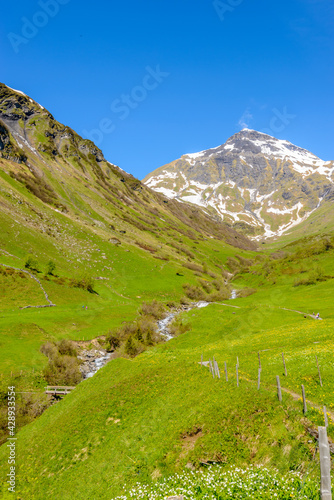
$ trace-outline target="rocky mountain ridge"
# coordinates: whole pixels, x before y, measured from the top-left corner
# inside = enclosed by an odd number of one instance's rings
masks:
[[[334,162],[322,160],[308,151],[290,143],[253,130],[245,129],[229,138],[223,145],[196,153],[184,155],[179,159],[154,171],[144,179],[146,185],[168,197],[200,206],[229,224],[236,229],[242,231],[256,239],[264,237],[279,236],[306,219],[323,204],[334,199]]]
[[[246,238],[195,206],[184,207],[174,199],[169,201],[120,168],[105,159],[101,150],[92,142],[81,137],[71,128],[60,123],[42,106],[23,93],[0,83],[0,224],[9,228],[18,228],[17,233],[28,230],[33,237],[28,239],[21,237],[18,242],[21,252],[25,246],[29,253],[37,253],[44,245],[50,245],[73,260],[73,266],[80,267],[81,258],[87,259],[96,250],[94,245],[88,250],[83,247],[81,235],[97,237],[113,246],[120,246],[126,250],[129,245],[158,259],[174,258],[182,261],[188,259],[185,255],[181,258],[173,246],[175,239],[183,239],[189,246],[191,241],[217,239],[237,247],[254,249],[255,245]],[[10,248],[9,238],[13,238],[14,230],[8,228],[8,236],[0,239],[0,248]],[[44,244],[38,243],[40,237]]]

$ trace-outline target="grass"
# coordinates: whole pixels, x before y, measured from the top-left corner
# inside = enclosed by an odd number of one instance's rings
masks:
[[[282,475],[277,471],[269,470],[264,467],[249,467],[245,469],[233,468],[225,470],[218,466],[210,466],[206,471],[190,471],[173,475],[153,485],[138,484],[130,490],[124,489],[124,494],[115,500],[127,500],[131,498],[153,500],[164,498],[174,495],[181,495],[186,499],[201,499],[214,500],[218,498],[222,500],[241,499],[253,500],[278,498],[287,500],[292,498],[310,500],[319,498],[317,482],[309,478],[305,481],[300,473],[292,472]]]
[[[188,464],[197,469],[203,463],[216,462],[225,467],[233,464],[242,467],[252,464],[274,466],[282,472],[297,470],[303,473],[318,470],[314,457],[316,444],[304,427],[322,424],[320,413],[312,409],[304,418],[301,403],[284,392],[281,405],[277,400],[275,382],[276,374],[281,375],[281,385],[299,393],[300,383],[304,383],[307,396],[315,403],[330,408],[334,387],[331,381],[332,365],[331,357],[333,320],[306,320],[298,314],[270,307],[260,326],[249,321],[249,315],[254,309],[256,294],[244,299],[236,299],[231,305],[239,304],[240,309],[215,304],[183,314],[182,321],[192,329],[168,343],[151,349],[133,360],[117,359],[105,367],[93,378],[82,383],[60,403],[46,411],[37,421],[21,430],[18,436],[18,490],[23,497],[42,499],[48,494],[55,498],[108,498],[121,493],[124,482],[130,487],[138,481],[149,483],[155,478],[181,471]],[[206,360],[214,355],[222,372],[224,360],[228,362],[229,382],[213,380],[208,370],[198,364],[202,354]],[[323,372],[324,387],[320,390],[316,378],[317,372],[313,357],[317,353]],[[258,351],[261,351],[262,375],[260,392],[256,388]],[[283,378],[282,350],[287,358],[288,378]],[[239,360],[240,387],[236,388],[235,367],[237,356]],[[334,426],[330,419],[329,434],[333,437]],[[5,460],[6,450],[3,446],[0,457]]]
[[[42,392],[45,382],[41,374],[48,360],[39,352],[42,343],[64,339],[89,340],[120,328],[125,321],[134,321],[145,302],[180,303],[186,291],[194,296],[205,291],[218,303],[180,315],[174,326],[183,333],[171,341],[151,348],[133,359],[116,358],[33,422],[20,429],[17,435],[17,499],[111,499],[139,482],[154,490],[157,479],[184,472],[185,467],[203,471],[210,463],[218,464],[223,475],[232,467],[265,466],[284,474],[292,470],[317,482],[319,466],[315,440],[306,429],[323,423],[322,405],[333,411],[334,384],[333,379],[333,248],[322,244],[333,228],[330,206],[324,206],[307,221],[280,240],[268,242],[257,252],[252,244],[207,217],[194,207],[163,199],[131,177],[105,161],[95,146],[55,121],[45,112],[28,120],[20,110],[22,128],[33,146],[45,141],[49,151],[43,163],[29,148],[22,148],[34,169],[56,193],[59,211],[36,197],[12,172],[31,175],[26,165],[0,159],[0,264],[23,269],[28,254],[38,261],[40,272],[36,274],[56,307],[41,309],[19,309],[24,306],[45,304],[45,298],[37,283],[16,273],[0,273],[0,351],[2,403],[6,403],[5,386],[15,385],[17,392]],[[299,394],[302,383],[310,401],[308,414],[303,417],[301,401],[284,392],[282,404],[277,401],[275,376],[280,374],[282,387]],[[199,365],[202,354],[206,360],[214,356],[222,371],[227,361],[229,381],[213,379],[207,369]],[[241,291],[241,297],[224,305],[224,281],[232,271],[235,275],[229,285]],[[70,286],[71,280],[80,280],[85,273],[92,278],[94,293]],[[1,474],[8,472],[8,447],[0,447]],[[257,391],[258,351],[262,357],[261,390]],[[56,264],[55,276],[43,277],[50,259]],[[324,321],[316,321],[304,315],[319,311]],[[315,354],[320,362],[323,386],[319,385]],[[327,236],[318,230],[320,219],[327,223]],[[235,364],[239,361],[240,388],[236,386]],[[2,484],[0,498],[14,498]],[[334,424],[330,414],[328,433],[334,439]],[[282,351],[287,364],[288,376],[283,376]],[[43,187],[37,174],[34,179],[36,189]],[[41,136],[50,131],[49,139],[41,142]]]

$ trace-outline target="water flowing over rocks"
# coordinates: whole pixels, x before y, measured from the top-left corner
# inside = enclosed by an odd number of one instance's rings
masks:
[[[91,378],[95,373],[112,359],[115,357],[113,353],[109,353],[99,345],[98,339],[94,339],[91,341],[79,341],[75,343],[80,349],[79,353],[77,357],[81,361],[80,370],[83,376],[83,379]],[[167,341],[173,338],[168,327],[177,315],[183,312],[186,312],[196,308],[200,308],[208,306],[210,302],[200,301],[190,305],[183,305],[175,309],[164,318],[157,322],[157,330],[165,339]],[[89,349],[86,347],[93,345],[97,348]],[[104,340],[105,340],[104,335],[98,338]]]
[[[200,308],[208,306],[210,302],[200,301],[196,303],[185,307],[185,305],[178,308],[169,314],[164,318],[157,323],[158,329],[158,333],[165,337],[166,341],[170,340],[173,338],[168,327],[174,319],[178,314],[184,312],[189,311],[195,308]]]
[[[112,353],[108,353],[104,348],[100,348],[98,349],[91,349],[89,350],[83,349],[77,357],[82,361],[80,368],[82,374],[84,379],[92,377],[94,374],[112,358]]]

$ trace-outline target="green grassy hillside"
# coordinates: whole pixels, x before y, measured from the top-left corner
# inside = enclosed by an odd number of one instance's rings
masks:
[[[5,375],[13,371],[38,369],[45,361],[38,348],[46,341],[64,338],[86,340],[105,334],[110,330],[135,317],[141,303],[155,299],[164,302],[179,301],[184,294],[183,284],[198,285],[198,279],[223,281],[222,271],[227,258],[239,251],[246,256],[256,247],[251,242],[193,207],[167,200],[146,187],[130,175],[105,160],[102,153],[92,142],[82,139],[72,130],[56,121],[50,113],[32,100],[0,83],[0,268],[7,270],[0,275],[0,312],[1,374]],[[42,291],[34,280],[19,272],[13,273],[8,266],[24,269],[28,254],[37,262],[37,269],[33,271],[56,307],[44,309],[20,309],[29,305],[34,306],[47,304]],[[70,285],[88,275],[93,281],[94,294]],[[49,260],[56,264],[54,275],[46,275]]]
[[[318,482],[319,467],[314,430],[323,423],[322,406],[326,404],[329,414],[329,436],[334,439],[333,368],[332,356],[334,247],[331,206],[322,207],[326,228],[320,231],[318,217],[276,241],[256,247],[252,242],[192,206],[163,198],[114,165],[107,162],[98,148],[58,122],[35,102],[0,85],[0,440],[7,436],[7,386],[17,387],[17,493],[8,493],[6,484],[1,485],[0,498],[35,499],[112,499],[138,482],[150,484],[174,473],[219,464],[223,471],[229,466],[265,465],[282,473],[297,471]],[[121,345],[114,358],[93,377],[82,382],[61,401],[49,408],[43,392],[47,382],[45,368],[49,360],[40,350],[42,345],[67,339],[89,341],[111,334],[121,341],[125,332],[146,351],[135,357]],[[170,311],[180,304],[206,299],[211,305],[179,314],[173,331],[181,334],[169,342],[145,343],[137,327],[141,318],[148,331],[156,316],[142,313],[154,299]],[[223,378],[214,380],[206,367],[199,365],[202,356],[205,361],[215,356]],[[1,478],[8,473],[8,446],[0,446]],[[307,416],[302,414],[301,383],[309,400]],[[280,375],[284,401],[278,403],[275,384]],[[258,352],[262,363],[261,388],[257,390]],[[324,386],[320,387],[315,355],[319,362]],[[283,375],[282,353],[285,357],[288,376]],[[239,366],[240,387],[236,383],[236,362]],[[233,288],[238,298],[227,300]],[[320,312],[322,320],[315,320],[311,314]],[[228,368],[228,383],[224,375],[224,362]]]
[[[318,466],[315,454],[316,443],[307,430],[323,423],[323,417],[317,407],[326,404],[329,411],[334,411],[332,400],[333,386],[332,336],[333,320],[330,316],[330,299],[323,304],[325,320],[304,319],[300,314],[279,309],[279,302],[272,306],[260,305],[255,294],[245,299],[238,299],[231,304],[240,308],[216,304],[184,314],[184,321],[190,324],[191,330],[166,344],[152,349],[132,360],[118,359],[111,362],[91,379],[81,383],[72,394],[43,414],[37,421],[23,429],[18,436],[19,477],[18,498],[83,498],[87,499],[110,498],[121,493],[124,483],[129,487],[139,480],[146,482],[163,475],[182,470],[187,465],[196,468],[211,461],[225,465],[246,466],[250,463],[272,465],[283,472],[292,469],[317,475]],[[276,376],[280,374],[282,387],[300,395],[300,383],[304,383],[310,402],[308,415],[302,416],[302,403],[284,391],[282,404],[278,402],[275,388]],[[213,380],[208,370],[199,364],[202,353],[205,360],[216,356],[223,378]],[[257,392],[258,350],[261,354],[262,372],[261,389]],[[324,385],[319,387],[314,354],[319,358]],[[236,386],[235,367],[238,356],[240,387]],[[285,354],[288,376],[284,377],[281,352]],[[227,361],[229,381],[224,380],[223,365]],[[333,438],[334,420],[330,420],[329,435]],[[5,461],[7,450],[1,447],[1,458]]]

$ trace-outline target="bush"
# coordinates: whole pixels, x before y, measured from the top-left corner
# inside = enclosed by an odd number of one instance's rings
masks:
[[[213,293],[210,297],[210,300],[216,302],[218,302],[229,299],[230,297],[230,292],[228,289],[224,288],[222,288],[222,289],[218,291]]]
[[[178,336],[187,332],[191,330],[191,326],[192,325],[183,323],[182,319],[175,319],[172,323],[169,328],[171,335],[176,336]]]
[[[207,300],[208,298],[208,294],[207,294],[199,287],[194,285],[188,284],[184,284],[183,286],[186,296],[192,300],[198,301],[203,300]]]
[[[47,396],[41,388],[41,392],[20,392],[23,391],[31,390],[29,382],[26,382],[26,373],[21,376],[17,376],[5,378],[0,378],[0,445],[6,441],[8,437],[8,402],[7,395],[9,386],[15,385],[16,389],[16,432],[20,429],[31,422],[36,418],[40,416],[43,412],[50,404]]]
[[[54,262],[50,260],[47,265],[46,274],[49,275],[53,275],[56,269],[56,266]]]
[[[76,356],[77,356],[77,350],[73,342],[67,339],[63,339],[57,344],[58,350],[61,355]]]
[[[230,270],[234,273],[240,270],[240,262],[236,259],[232,257],[229,257],[226,262],[226,263]]]
[[[206,293],[210,293],[212,290],[212,286],[211,282],[206,281],[202,279],[200,279],[199,282],[202,287],[205,291]]]
[[[107,336],[108,349],[106,350],[110,351],[114,351],[119,347],[121,343],[119,337],[111,331],[110,330]]]
[[[127,340],[125,344],[125,353],[131,357],[135,357],[137,355],[141,352],[138,342],[135,342],[133,336],[130,336]]]
[[[91,293],[95,293],[94,288],[93,290],[94,282],[94,281],[92,277],[86,274],[81,277],[77,278],[73,278],[70,282],[71,286],[79,288],[86,290]]]
[[[49,342],[41,347],[41,352],[48,357],[49,362],[46,368],[44,369],[43,374],[45,378],[50,385],[76,385],[81,381],[82,375],[80,372],[79,367],[80,363],[76,356],[76,351],[72,342],[64,339],[57,344]]]
[[[82,376],[79,370],[79,363],[77,359],[72,356],[64,355],[57,355],[49,361],[49,365],[45,368],[43,373],[45,378],[50,385],[70,385],[70,386],[78,384],[81,380]]]
[[[324,275],[324,273],[323,269],[319,266],[316,266],[307,277],[295,280],[294,284],[294,288],[295,287],[303,285],[311,285],[315,284],[320,281],[324,281],[328,278]]]
[[[32,271],[39,272],[39,267],[38,260],[32,255],[28,255],[25,262],[25,268],[30,270]]]
[[[238,298],[244,298],[249,296],[257,292],[257,289],[251,288],[245,288],[241,290],[237,293]]]
[[[160,319],[164,317],[166,311],[164,305],[154,300],[153,302],[149,303],[143,303],[142,308],[141,306],[140,314],[143,315],[150,316],[156,319]]]
[[[156,302],[151,303],[153,304],[143,304],[143,306],[138,319],[133,322],[125,322],[122,327],[115,331],[110,331],[107,338],[108,345],[108,350],[114,350],[120,348],[123,344],[124,353],[129,356],[133,357],[144,351],[148,345],[149,347],[160,340],[159,336],[156,330],[156,325],[155,320],[165,312],[163,305]]]
[[[202,274],[204,273],[204,268],[196,264],[192,263],[185,263],[181,265],[188,269],[198,272]]]

